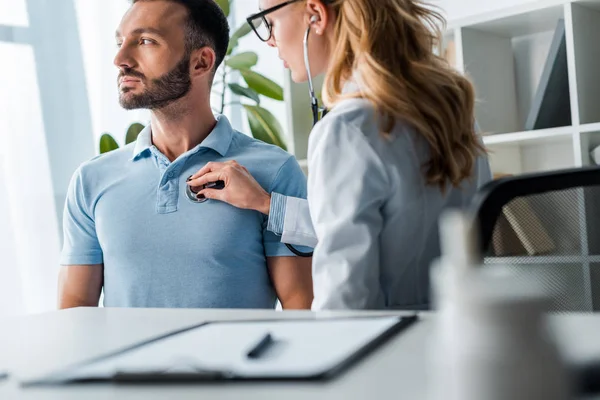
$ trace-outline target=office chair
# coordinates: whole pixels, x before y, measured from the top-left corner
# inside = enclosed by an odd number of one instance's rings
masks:
[[[575,311],[591,312],[600,310],[600,167],[572,169],[502,178],[489,183],[476,194],[471,209],[482,262],[485,267],[501,266],[509,269],[523,279],[541,286],[552,298],[551,310],[560,312]]]

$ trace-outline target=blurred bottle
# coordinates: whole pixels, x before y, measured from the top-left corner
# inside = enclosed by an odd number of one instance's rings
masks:
[[[567,370],[553,339],[547,328],[545,315],[548,299],[535,287],[518,282],[508,271],[504,272],[500,269],[488,270],[477,265],[470,220],[461,213],[453,212],[443,216],[440,226],[442,250],[442,256],[432,269],[433,297],[438,310],[430,356],[431,365],[430,400],[565,400],[571,398]]]

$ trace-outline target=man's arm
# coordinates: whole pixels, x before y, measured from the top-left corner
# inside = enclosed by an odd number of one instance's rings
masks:
[[[313,298],[313,291],[311,270],[312,258],[292,257],[282,256],[280,257],[267,257],[267,263],[272,282],[283,309],[310,309]]]
[[[84,166],[82,166],[75,171],[68,189],[63,216],[63,230],[64,238],[60,261],[61,269],[58,284],[58,305],[59,309],[81,306],[98,306],[99,299],[103,283],[103,253],[97,235],[93,210],[89,205],[94,203],[92,191],[86,185]]]
[[[103,283],[103,264],[95,265],[76,265],[62,266],[59,277],[58,300],[58,305],[59,309],[63,309],[83,306],[86,307],[97,307],[98,305]]]

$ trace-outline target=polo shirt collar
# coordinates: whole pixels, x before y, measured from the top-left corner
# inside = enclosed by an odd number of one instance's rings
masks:
[[[194,153],[203,148],[208,148],[214,150],[222,156],[225,156],[229,149],[233,136],[233,129],[228,119],[223,115],[216,115],[217,123],[211,133],[200,144],[190,151]],[[147,125],[140,133],[137,138],[131,160],[136,161],[145,152],[150,150],[153,146],[152,142],[151,125]]]
[[[151,138],[151,128],[150,124],[144,128],[139,134],[136,140],[131,160],[135,161],[146,151],[150,149],[153,146]]]
[[[223,115],[216,115],[217,123],[214,129],[204,141],[199,144],[198,148],[208,148],[213,150],[223,156],[227,154],[233,138],[233,129],[228,119]]]

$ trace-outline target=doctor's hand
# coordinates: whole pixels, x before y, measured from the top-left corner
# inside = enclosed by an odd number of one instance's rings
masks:
[[[246,168],[242,166],[235,161],[229,161],[225,162],[210,162],[191,177],[187,184],[193,187],[200,187],[211,182],[224,181],[224,188],[220,190],[216,189],[204,189],[197,193],[199,197],[203,196],[209,199],[213,199],[225,202],[238,208],[255,210],[267,215],[270,213],[270,203],[271,197],[260,185],[249,172]]]

